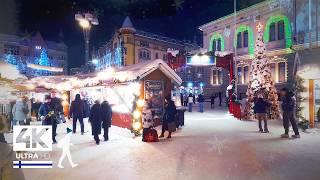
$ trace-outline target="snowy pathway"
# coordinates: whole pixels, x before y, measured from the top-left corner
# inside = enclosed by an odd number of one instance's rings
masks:
[[[282,131],[280,122],[270,122],[270,134],[259,134],[256,122],[247,122],[235,120],[223,110],[214,110],[203,114],[196,112],[186,114],[185,126],[173,135],[172,139],[154,143],[143,143],[139,138],[132,138],[128,132],[115,127],[111,128],[110,142],[102,142],[99,146],[95,145],[89,133],[83,136],[76,134],[73,138],[72,157],[79,166],[72,169],[66,160],[64,163],[65,169],[54,168],[47,170],[39,169],[25,170],[26,178],[32,180],[56,179],[85,180],[93,179],[130,180],[208,180],[220,180],[224,179],[239,180],[258,180],[283,179],[312,180],[320,179],[320,130],[311,130],[311,134],[302,133],[302,138],[295,140],[278,138]],[[52,158],[56,164],[60,155],[60,151],[55,146]]]

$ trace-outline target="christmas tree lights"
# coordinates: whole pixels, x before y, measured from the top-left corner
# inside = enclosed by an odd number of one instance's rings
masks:
[[[276,119],[280,117],[280,112],[277,92],[273,81],[271,76],[271,72],[270,61],[266,54],[266,48],[263,40],[262,27],[260,23],[257,28],[258,29],[255,47],[255,54],[254,52],[255,57],[251,64],[250,79],[249,85],[247,91],[247,101],[245,109],[246,119],[250,120],[254,119],[254,110],[253,112],[254,101],[258,94],[263,94],[265,99],[271,103],[269,118],[272,119]]]

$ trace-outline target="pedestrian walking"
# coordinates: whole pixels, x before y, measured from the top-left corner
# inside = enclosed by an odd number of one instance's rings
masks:
[[[219,106],[222,106],[222,93],[220,92],[218,93],[219,101]]]
[[[12,109],[13,121],[13,125],[24,125],[24,121],[25,121],[29,112],[29,109],[26,103],[24,103],[23,98],[19,98],[14,105]]]
[[[26,96],[25,96],[21,99],[23,99],[23,103],[26,105],[27,111],[25,112],[27,112],[26,116],[26,120],[25,125],[30,125],[30,123],[32,119],[31,113],[32,105],[31,100]]]
[[[216,97],[213,93],[210,97],[211,109],[214,109],[215,99]]]
[[[180,98],[181,106],[184,106],[184,102],[183,93],[180,93]]]
[[[188,97],[188,105],[189,107],[188,108],[189,112],[192,112],[193,100],[193,96],[191,92]]]
[[[188,105],[188,95],[186,93],[184,96],[184,106],[187,107]]]
[[[300,136],[296,121],[295,110],[296,112],[296,100],[293,93],[288,90],[287,88],[283,88],[281,91],[281,97],[282,103],[281,108],[282,106],[283,120],[283,124],[285,131],[285,133],[280,136],[284,138],[289,138],[289,122],[291,123],[293,130],[295,134],[291,136],[293,137],[291,138],[300,138]]]
[[[90,112],[89,120],[91,124],[92,130],[92,134],[97,145],[99,145],[100,141],[99,136],[101,133],[102,124],[101,117],[101,108],[100,101],[98,100],[96,100],[94,105],[91,107]]]
[[[80,94],[76,94],[75,99],[71,104],[69,114],[69,119],[72,118],[73,120],[73,133],[77,133],[76,132],[77,121],[79,120],[81,128],[81,135],[85,134],[84,133],[84,124],[83,120],[85,113],[85,105],[84,101],[81,100]]]
[[[175,121],[176,116],[177,112],[176,107],[174,103],[171,99],[171,97],[167,97],[165,100],[166,104],[165,111],[163,118],[162,131],[160,136],[158,137],[163,138],[164,136],[164,132],[168,130],[169,132],[169,136],[168,134],[167,138],[171,138],[171,134],[173,131],[173,127],[174,129],[176,128]],[[192,99],[192,95],[191,93],[191,97]],[[192,100],[191,103],[192,105]]]
[[[269,108],[271,104],[263,98],[263,95],[258,95],[254,102],[254,112],[256,115],[257,120],[258,118],[259,132],[264,133],[269,133],[268,127],[267,124],[267,112],[268,106]],[[264,128],[262,128],[262,120],[264,123]]]
[[[204,107],[205,99],[203,95],[201,94],[200,93],[198,97],[199,107],[199,112],[202,112],[200,113],[204,112]]]
[[[109,140],[109,134],[108,136],[109,128],[110,126],[111,128],[112,116],[112,109],[108,102],[109,101],[104,101],[101,105],[101,115],[102,123],[102,127],[104,131],[104,140],[107,141]]]
[[[46,94],[44,103],[40,106],[39,111],[40,120],[42,121],[42,125],[51,125],[52,127],[52,138],[53,144],[57,143],[56,138],[55,140],[56,135],[57,123],[54,111],[52,108],[51,102],[51,98],[48,94],[47,96]]]
[[[50,107],[53,112],[52,124],[53,128],[53,133],[56,137],[56,132],[57,126],[61,121],[62,120],[61,118],[63,115],[63,121],[64,119],[64,115],[62,103],[61,99],[57,97],[56,91],[51,91],[50,98],[51,98]]]

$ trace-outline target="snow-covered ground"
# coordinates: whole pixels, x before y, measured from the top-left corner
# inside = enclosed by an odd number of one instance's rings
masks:
[[[176,132],[170,140],[165,139],[155,143],[143,143],[140,138],[133,138],[129,132],[112,126],[109,141],[96,146],[89,132],[84,135],[76,134],[72,136],[72,153],[73,161],[80,165],[72,169],[66,159],[64,163],[65,169],[58,169],[56,165],[61,152],[54,146],[52,158],[56,166],[52,169],[28,169],[24,170],[25,175],[28,180],[67,179],[82,180],[94,179],[129,180],[207,180],[218,180],[229,179],[254,180],[259,179],[263,180],[280,179],[315,180],[320,178],[320,129],[311,130],[307,133],[301,133],[301,139],[282,139],[278,136],[283,132],[281,122],[269,121],[269,134],[258,133],[257,122],[240,121],[233,118],[224,110],[218,108],[213,111],[186,113],[185,126]],[[62,125],[59,129],[58,140],[65,134]]]

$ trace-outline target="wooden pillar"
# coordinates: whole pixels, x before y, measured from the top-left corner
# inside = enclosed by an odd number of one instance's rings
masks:
[[[310,127],[313,128],[315,123],[314,114],[315,116],[315,106],[314,91],[314,80],[309,80],[309,115]]]

